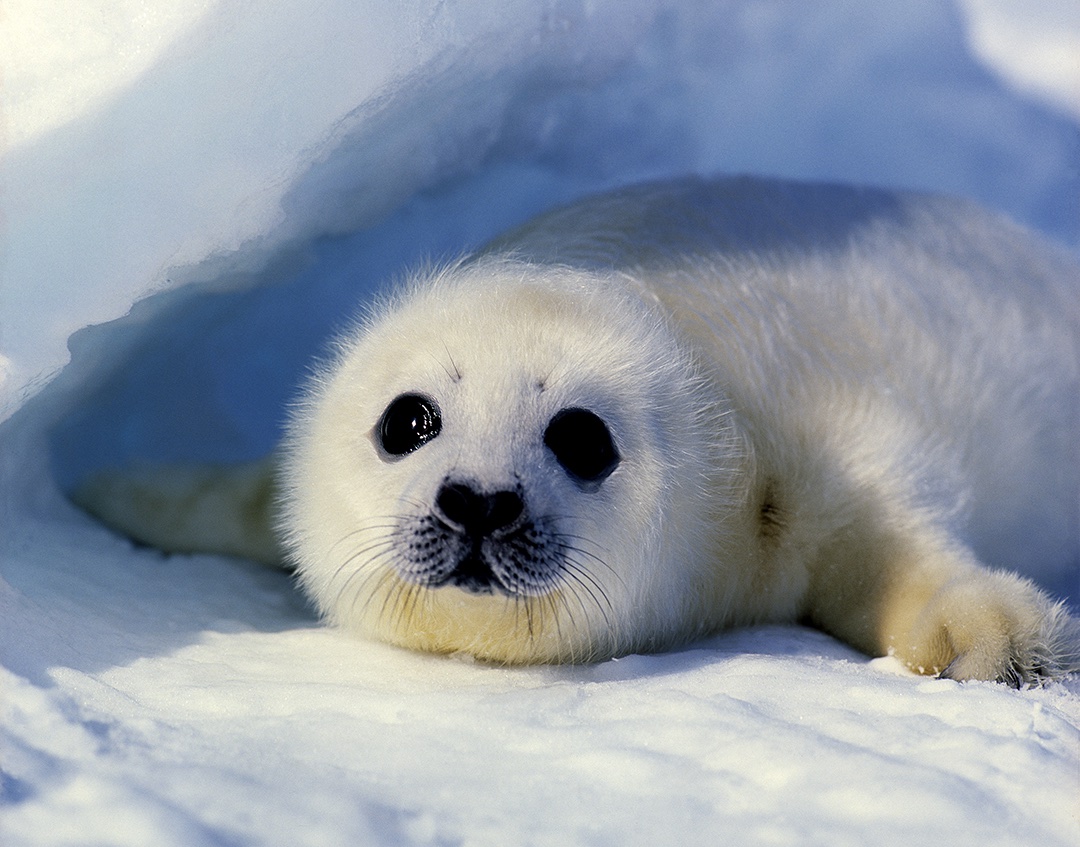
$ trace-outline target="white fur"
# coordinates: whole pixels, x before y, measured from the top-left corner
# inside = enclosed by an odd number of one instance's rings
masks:
[[[295,424],[286,463],[286,521],[304,585],[333,622],[410,646],[443,651],[462,650],[505,661],[584,659],[664,645],[702,614],[700,597],[713,562],[713,512],[731,508],[714,474],[732,436],[722,408],[701,401],[700,378],[663,320],[611,281],[556,269],[540,269],[495,257],[441,272],[399,301],[341,351]],[[521,483],[533,514],[560,516],[560,531],[580,539],[583,574],[561,599],[533,601],[526,610],[503,596],[474,597],[452,587],[416,594],[390,575],[394,552],[381,542],[400,517],[429,511],[441,481],[456,472],[498,489]],[[584,405],[605,417],[626,460],[597,492],[581,492],[542,444],[543,429],[557,410]],[[439,437],[402,460],[386,461],[374,445],[372,429],[390,400],[406,391],[420,391],[438,400],[445,428]],[[670,591],[670,570],[688,590]],[[666,422],[674,412],[682,425],[674,429]]]
[[[1076,621],[1027,580],[986,566],[1046,574],[1080,566],[1080,271],[1075,260],[1002,220],[960,201],[744,179],[658,183],[597,197],[542,217],[466,261],[421,274],[343,341],[302,402],[285,445],[282,484],[285,535],[303,585],[329,620],[349,630],[418,649],[463,652],[501,662],[580,661],[669,646],[727,626],[765,621],[807,620],[873,655],[895,653],[916,671],[1021,684],[1080,668]],[[540,594],[424,586],[409,561],[407,527],[432,518],[440,485],[465,478],[482,491],[521,490],[528,520],[547,527],[538,545],[563,563],[556,586]],[[557,411],[585,407],[606,421],[622,460],[611,475],[591,488],[574,482],[544,443],[544,430]],[[379,448],[376,427],[390,401],[409,391],[434,399],[443,417],[440,434],[407,456],[390,457]]]

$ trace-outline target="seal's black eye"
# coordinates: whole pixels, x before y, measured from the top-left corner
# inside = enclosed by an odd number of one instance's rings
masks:
[[[562,467],[573,476],[584,482],[598,483],[612,473],[618,465],[620,458],[607,426],[601,418],[591,411],[581,408],[569,408],[559,411],[550,421],[544,434],[544,443],[552,452]]]
[[[418,394],[404,394],[392,401],[384,412],[376,428],[379,444],[386,453],[392,456],[401,456],[413,452],[438,435],[441,430],[441,419],[438,408],[433,400]]]

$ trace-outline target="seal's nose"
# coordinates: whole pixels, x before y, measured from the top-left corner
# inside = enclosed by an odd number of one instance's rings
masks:
[[[436,497],[435,504],[441,516],[446,522],[459,528],[473,536],[486,536],[511,526],[519,519],[524,510],[524,502],[519,492],[512,490],[502,490],[491,493],[481,493],[468,483],[447,481],[443,484]]]

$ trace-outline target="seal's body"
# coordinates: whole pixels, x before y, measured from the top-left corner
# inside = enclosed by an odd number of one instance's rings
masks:
[[[1080,565],[1080,272],[1075,261],[998,218],[955,200],[743,179],[653,184],[600,196],[543,216],[468,260],[421,274],[341,344],[295,416],[282,454],[283,534],[303,584],[328,619],[341,626],[405,646],[509,662],[580,661],[663,648],[734,624],[805,620],[873,655],[893,653],[918,672],[1023,683],[1077,668],[1076,622],[1028,581],[990,566],[1044,573]]]

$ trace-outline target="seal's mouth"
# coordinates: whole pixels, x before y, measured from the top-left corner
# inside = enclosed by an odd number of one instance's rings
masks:
[[[564,578],[570,550],[547,521],[533,521],[524,516],[502,529],[477,531],[452,525],[438,516],[430,514],[404,522],[399,531],[396,547],[399,553],[392,561],[398,576],[407,582],[432,590],[453,586],[475,596],[501,595],[513,599],[544,596],[560,589]]]
[[[512,596],[512,592],[508,591],[498,580],[490,565],[485,561],[481,553],[474,551],[462,559],[443,584],[458,587],[469,593],[480,595],[489,595],[494,593],[498,590]]]
[[[519,554],[529,550],[529,540],[526,536],[527,525],[508,532],[476,537],[469,533],[461,533],[440,521],[447,532],[458,537],[467,549],[449,573],[441,580],[429,586],[433,588],[453,586],[475,595],[489,595],[500,593],[510,597],[516,597],[545,592],[535,590],[541,586],[531,585],[532,591],[523,590],[524,584],[514,585],[515,578],[517,583],[522,583],[522,574],[517,572],[528,565]],[[502,579],[498,571],[504,572]],[[519,555],[515,555],[515,546]]]

